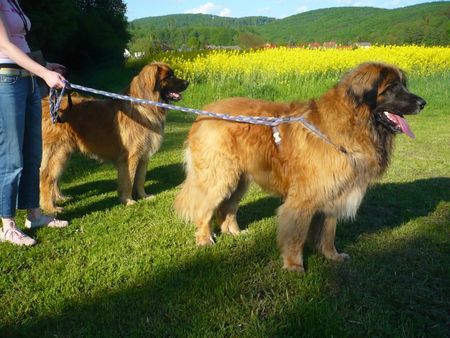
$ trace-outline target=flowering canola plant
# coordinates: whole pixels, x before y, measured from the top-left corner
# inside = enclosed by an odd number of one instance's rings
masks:
[[[188,58],[181,56],[165,56],[163,60],[177,68],[185,78],[196,81],[218,81],[231,79],[244,81],[270,77],[283,81],[295,76],[304,75],[338,75],[364,62],[383,62],[398,66],[410,75],[417,76],[426,76],[434,73],[450,71],[450,47],[395,46],[375,46],[369,48],[347,49],[320,49],[288,48],[282,47],[273,49],[240,51],[216,51],[200,54],[192,58]]]

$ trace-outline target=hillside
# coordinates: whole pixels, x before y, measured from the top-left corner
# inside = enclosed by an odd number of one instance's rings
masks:
[[[130,22],[132,29],[160,29],[171,28],[194,27],[241,27],[254,26],[266,24],[276,20],[275,18],[257,16],[253,17],[235,18],[223,17],[211,15],[199,14],[174,14],[176,15],[171,15],[138,19]]]
[[[259,46],[266,42],[278,44],[291,44],[296,45],[311,42],[333,41],[343,44],[349,44],[360,41],[382,44],[401,44],[450,45],[450,1],[421,4],[397,9],[385,9],[366,7],[344,7],[315,10],[295,15],[282,19],[262,17],[230,18],[199,14],[183,14],[143,18],[130,22],[130,31],[132,38],[129,49],[144,51],[163,48],[184,49],[202,49],[206,45],[239,45],[244,48]]]
[[[234,45],[239,44],[245,47],[250,47],[264,43],[264,39],[254,31],[255,27],[269,23],[277,19],[266,17],[257,17],[231,18],[200,14],[178,14],[157,17],[153,17],[134,20],[130,24],[130,31],[132,38],[130,45],[130,50],[139,51],[157,50],[162,48],[187,49],[201,49],[206,45],[210,44],[217,45]]]
[[[345,44],[357,41],[366,41],[383,44],[407,44],[411,43],[431,45],[450,45],[449,31],[450,9],[450,2],[438,2],[417,5],[392,10],[366,7],[355,7],[333,8],[306,12],[273,22],[258,28],[257,32],[266,39],[277,43],[322,42],[331,40]]]

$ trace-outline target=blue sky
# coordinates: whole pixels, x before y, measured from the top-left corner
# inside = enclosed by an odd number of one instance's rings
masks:
[[[127,16],[130,21],[139,18],[151,16],[159,16],[171,14],[194,13],[201,13],[232,17],[257,16],[266,16],[278,18],[282,18],[303,12],[321,8],[339,7],[346,6],[389,8],[389,9],[403,7],[430,1],[400,0],[332,0],[328,1],[308,0],[230,0],[226,1],[218,0],[165,0],[159,1],[137,0],[125,0],[128,9]]]

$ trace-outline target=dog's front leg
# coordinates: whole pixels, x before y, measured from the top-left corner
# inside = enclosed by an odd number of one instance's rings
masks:
[[[129,157],[127,161],[119,161],[117,166],[118,170],[118,190],[119,196],[121,203],[127,206],[135,204],[136,202],[132,197],[132,186],[134,179],[136,171],[138,161],[133,158],[134,157]]]
[[[289,204],[288,200],[278,209],[279,225],[277,235],[278,242],[281,252],[283,260],[283,268],[292,271],[303,273],[305,270],[303,260],[303,249],[307,238],[312,216],[309,212],[300,209]]]
[[[322,228],[320,228],[320,235],[318,239],[317,246],[318,249],[327,259],[335,261],[342,261],[351,257],[345,253],[338,253],[335,246],[335,238],[337,219],[333,216],[327,216],[323,219],[323,223],[318,225]]]
[[[133,196],[140,199],[150,199],[155,197],[151,195],[147,195],[145,191],[145,183],[146,177],[149,158],[148,156],[144,156],[139,160],[134,181]]]

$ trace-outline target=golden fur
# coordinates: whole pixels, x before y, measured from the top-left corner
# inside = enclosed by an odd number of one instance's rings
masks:
[[[211,220],[215,212],[222,233],[238,234],[240,230],[236,220],[238,205],[252,179],[264,189],[284,199],[278,211],[279,224],[277,237],[285,269],[304,272],[302,252],[306,240],[311,239],[321,253],[328,259],[340,261],[349,256],[343,253],[338,253],[334,244],[337,219],[354,217],[369,185],[380,177],[387,168],[392,149],[394,133],[400,131],[396,125],[389,125],[384,110],[400,115],[417,113],[425,106],[425,101],[407,90],[404,73],[393,66],[375,63],[366,63],[351,71],[335,86],[318,99],[307,102],[278,103],[246,98],[230,98],[207,105],[204,109],[211,112],[255,116],[304,116],[336,145],[345,148],[347,154],[335,148],[304,128],[300,123],[280,124],[281,144],[275,145],[271,127],[238,123],[203,117],[197,119],[190,130],[185,151],[186,179],[175,201],[174,207],[180,216],[196,225],[196,241],[199,246],[213,244]]]
[[[48,99],[43,100],[43,116],[42,123],[43,145],[43,157],[41,167],[41,207],[49,212],[57,212],[62,210],[56,206],[55,202],[64,198],[58,187],[58,181],[69,157],[73,152],[78,151],[103,159],[111,161],[117,166],[118,174],[118,189],[121,202],[127,205],[135,203],[134,197],[141,198],[150,197],[143,191],[149,158],[159,149],[163,139],[164,124],[166,117],[166,110],[152,105],[140,105],[124,101],[107,99],[103,100],[73,96],[73,107],[69,108],[67,102],[62,107],[61,123],[53,124],[50,119]],[[179,93],[187,88],[188,82],[175,77],[169,66],[163,63],[155,62],[144,67],[141,71],[131,82],[125,94],[133,97],[149,99],[155,101],[166,101],[180,97]]]

